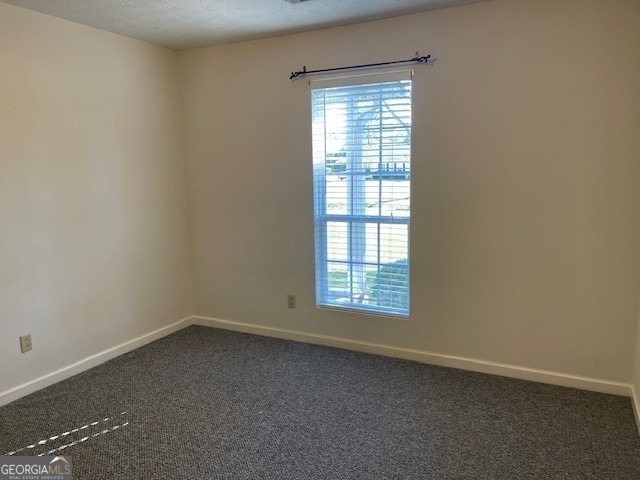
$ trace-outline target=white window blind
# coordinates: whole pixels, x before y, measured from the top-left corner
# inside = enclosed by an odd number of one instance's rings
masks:
[[[335,86],[321,81],[312,83],[312,112],[316,273],[316,301],[318,306],[343,308],[380,314],[409,316],[409,261],[411,122],[411,80],[406,72],[401,79],[372,82],[372,77],[357,79],[357,84]]]

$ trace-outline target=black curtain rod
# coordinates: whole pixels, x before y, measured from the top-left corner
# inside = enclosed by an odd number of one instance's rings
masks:
[[[315,70],[307,70],[306,66],[304,66],[302,71],[292,72],[289,80],[293,80],[301,76],[312,74],[322,73],[336,71],[381,66],[405,63],[427,63],[431,55],[419,56],[416,53],[416,57],[410,59],[404,60],[368,64],[349,66]]]

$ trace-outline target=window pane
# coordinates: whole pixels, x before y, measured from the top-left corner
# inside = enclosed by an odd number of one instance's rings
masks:
[[[395,224],[380,225],[381,234],[380,251],[380,262],[386,264],[400,261],[401,260],[406,264],[408,257],[408,225]]]
[[[348,224],[345,222],[327,222],[327,260],[330,261],[332,260],[347,261],[349,257],[348,240]]]
[[[340,263],[328,262],[328,280],[329,290],[334,298],[335,299],[342,297],[349,297],[349,289],[350,281],[348,267],[347,263]]]

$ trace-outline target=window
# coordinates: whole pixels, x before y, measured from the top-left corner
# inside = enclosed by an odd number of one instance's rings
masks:
[[[411,116],[411,82],[408,72],[402,72],[407,79],[391,79],[372,84],[370,76],[356,84],[333,86],[327,81],[312,82],[312,114],[316,272],[316,302],[319,307],[336,307],[381,314],[409,316],[409,263]]]

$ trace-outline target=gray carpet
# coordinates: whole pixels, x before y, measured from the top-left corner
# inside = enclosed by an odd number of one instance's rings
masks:
[[[0,454],[33,455],[52,452],[72,456],[76,480],[93,479],[475,479],[594,479],[640,479],[640,439],[634,421],[630,399],[528,382],[276,339],[193,326],[0,408]]]

